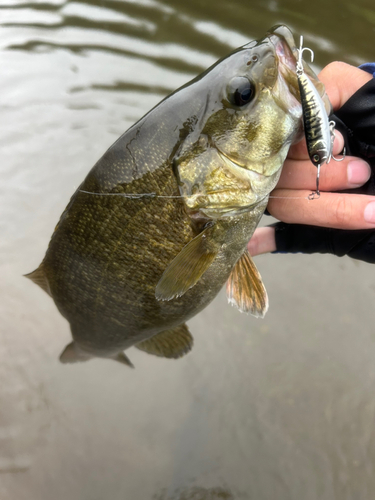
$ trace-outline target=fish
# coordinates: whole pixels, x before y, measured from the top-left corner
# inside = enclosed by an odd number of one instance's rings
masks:
[[[270,193],[277,184],[290,145],[301,139],[303,131],[301,102],[295,68],[298,54],[292,33],[285,25],[272,28],[261,40],[250,42],[220,60],[200,75],[168,96],[123,134],[101,157],[72,196],[53,233],[45,256],[39,267],[27,276],[52,297],[59,311],[70,324],[72,339],[60,356],[61,363],[71,363],[105,357],[133,367],[125,351],[133,346],[149,354],[174,359],[182,357],[192,349],[193,339],[186,322],[205,308],[215,297],[227,281],[227,300],[241,311],[263,318],[268,308],[267,293],[258,270],[247,250],[247,244],[265,211]],[[326,99],[324,87],[304,61],[305,71],[322,97]]]

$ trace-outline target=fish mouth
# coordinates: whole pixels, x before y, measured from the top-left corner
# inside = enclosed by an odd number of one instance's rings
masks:
[[[296,68],[298,57],[298,51],[291,31],[285,26],[280,25],[273,28],[267,34],[268,43],[272,46],[276,62],[277,76],[273,85],[270,89],[275,103],[295,120],[302,120],[302,109],[301,98]]]
[[[274,47],[275,52],[278,62],[279,73],[287,85],[290,93],[297,100],[300,105],[301,103],[301,99],[296,71],[296,67],[298,56],[298,51],[292,34],[289,29],[284,26],[277,26],[270,31],[269,38],[270,41]]]
[[[298,48],[296,46],[292,32],[285,25],[279,25],[272,28],[268,33],[269,40],[273,45],[278,62],[279,72],[287,84],[290,92],[300,104],[301,100],[296,72],[296,65],[299,58]],[[327,95],[326,95],[324,86],[308,63],[302,59],[303,71],[310,79],[322,98],[328,115],[332,112],[332,108]]]
[[[287,69],[291,71],[295,74],[296,70],[296,66],[298,57],[298,50],[295,43],[293,36],[289,29],[284,26],[277,26],[270,31],[269,37],[270,41],[274,46],[276,55],[277,55],[279,63],[282,69]]]

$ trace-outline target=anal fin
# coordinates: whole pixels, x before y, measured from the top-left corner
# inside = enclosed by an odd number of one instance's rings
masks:
[[[82,350],[74,341],[68,344],[60,356],[60,361],[65,364],[72,363],[82,362],[87,361],[94,358],[94,356]],[[126,365],[134,369],[134,366],[126,355],[122,352],[121,352],[108,358],[116,361]]]
[[[185,355],[192,349],[193,343],[193,338],[188,329],[185,323],[175,328],[160,333],[134,346],[139,349],[148,353],[161,357],[177,359]]]
[[[227,282],[226,290],[229,303],[236,306],[242,312],[248,312],[257,317],[264,317],[268,309],[268,296],[259,272],[250,255],[246,249],[235,265]]]

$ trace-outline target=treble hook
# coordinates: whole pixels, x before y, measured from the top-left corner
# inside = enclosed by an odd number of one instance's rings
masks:
[[[320,170],[321,166],[320,163],[317,167],[316,187],[316,191],[314,191],[307,196],[308,200],[312,200],[317,199],[320,197],[319,183],[320,179]]]
[[[329,123],[331,135],[332,147],[335,137],[335,127],[336,125],[334,121],[332,119]],[[332,154],[331,156],[336,162],[340,162],[344,160],[346,156],[346,150],[345,145],[342,152],[342,158],[339,159],[337,158]]]
[[[303,72],[303,65],[302,60],[303,52],[305,51],[309,51],[311,56],[311,63],[313,62],[314,58],[314,54],[313,50],[307,47],[303,47],[303,37],[301,34],[300,39],[300,47],[297,49],[298,53],[298,60],[296,66],[296,70],[297,74],[302,74]]]

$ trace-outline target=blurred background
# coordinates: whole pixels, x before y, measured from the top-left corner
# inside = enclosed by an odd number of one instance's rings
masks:
[[[35,269],[42,260],[52,232],[68,200],[96,160],[130,126],[161,99],[239,45],[261,37],[273,24],[286,24],[315,51],[316,71],[334,59],[356,64],[374,60],[375,12],[373,0],[339,0],[307,2],[300,0],[97,0],[75,1],[51,0],[0,0],[0,96],[1,118],[0,151],[0,288],[0,499],[5,500],[214,500],[218,499],[293,500],[373,500],[375,488],[375,389],[374,268],[369,264],[333,256],[267,255],[255,258],[270,296],[270,309],[264,321],[242,314],[228,305],[224,293],[188,324],[196,342],[192,353],[177,361],[155,358],[132,348],[128,353],[136,367],[135,371],[111,361],[95,360],[79,365],[61,365],[57,358],[70,339],[69,327],[45,292],[21,276]]]

